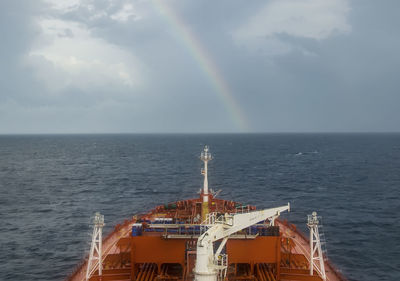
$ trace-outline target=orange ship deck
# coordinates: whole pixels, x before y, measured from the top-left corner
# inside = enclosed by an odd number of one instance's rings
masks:
[[[114,231],[103,240],[103,276],[99,276],[97,271],[90,277],[90,281],[103,280],[165,281],[163,280],[190,281],[194,279],[193,270],[195,262],[197,238],[200,232],[202,202],[201,198],[179,201],[166,205],[159,206],[145,214],[135,216],[129,221],[115,227]],[[315,280],[323,280],[317,273],[309,275],[309,258],[310,246],[307,238],[292,225],[277,219],[274,227],[269,227],[268,223],[244,230],[230,237],[226,246],[226,252],[229,260],[226,280],[236,281]],[[236,202],[217,199],[209,196],[209,212],[230,213],[246,212],[255,210],[256,206],[244,206]],[[343,276],[335,270],[329,262],[325,262],[326,280],[333,281],[346,280]],[[87,260],[83,262],[67,280],[79,281],[86,280],[86,274]],[[139,222],[143,225],[142,234],[132,236],[132,225]]]

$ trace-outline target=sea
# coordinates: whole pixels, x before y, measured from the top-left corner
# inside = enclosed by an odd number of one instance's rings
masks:
[[[367,281],[400,280],[400,134],[309,134],[131,134],[97,135],[0,135],[0,280],[64,280],[88,253],[91,239],[91,220],[97,211],[105,216],[105,236],[117,224],[157,205],[178,200],[197,197],[203,181],[199,156],[204,146],[208,145],[214,158],[209,164],[209,186],[215,191],[221,190],[218,197],[267,208],[291,203],[291,213],[281,215],[307,233],[306,216],[314,211],[321,215],[328,257],[337,268],[350,280]]]

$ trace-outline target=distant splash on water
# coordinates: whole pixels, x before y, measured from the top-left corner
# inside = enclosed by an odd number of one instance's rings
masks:
[[[295,156],[310,155],[315,154],[319,154],[319,151],[315,150],[314,151],[302,152],[301,151],[294,154]]]

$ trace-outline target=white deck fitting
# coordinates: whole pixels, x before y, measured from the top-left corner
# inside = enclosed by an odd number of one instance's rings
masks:
[[[307,225],[310,231],[310,275],[313,275],[315,269],[324,281],[326,281],[326,275],[325,271],[324,260],[321,246],[321,242],[319,232],[318,226],[319,222],[316,211],[311,214],[313,215],[308,215],[308,221]]]
[[[98,267],[99,275],[100,277],[102,274],[102,229],[104,225],[104,216],[97,212],[95,215],[94,222],[92,238],[90,253],[87,266],[86,273],[86,280],[88,280],[96,270]]]

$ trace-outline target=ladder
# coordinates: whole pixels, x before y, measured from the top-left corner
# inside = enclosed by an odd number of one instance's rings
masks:
[[[322,253],[323,255],[323,260],[326,261],[328,260],[328,254],[326,238],[322,222],[322,217],[318,217],[318,218],[320,222],[318,226],[319,232],[320,241]]]

